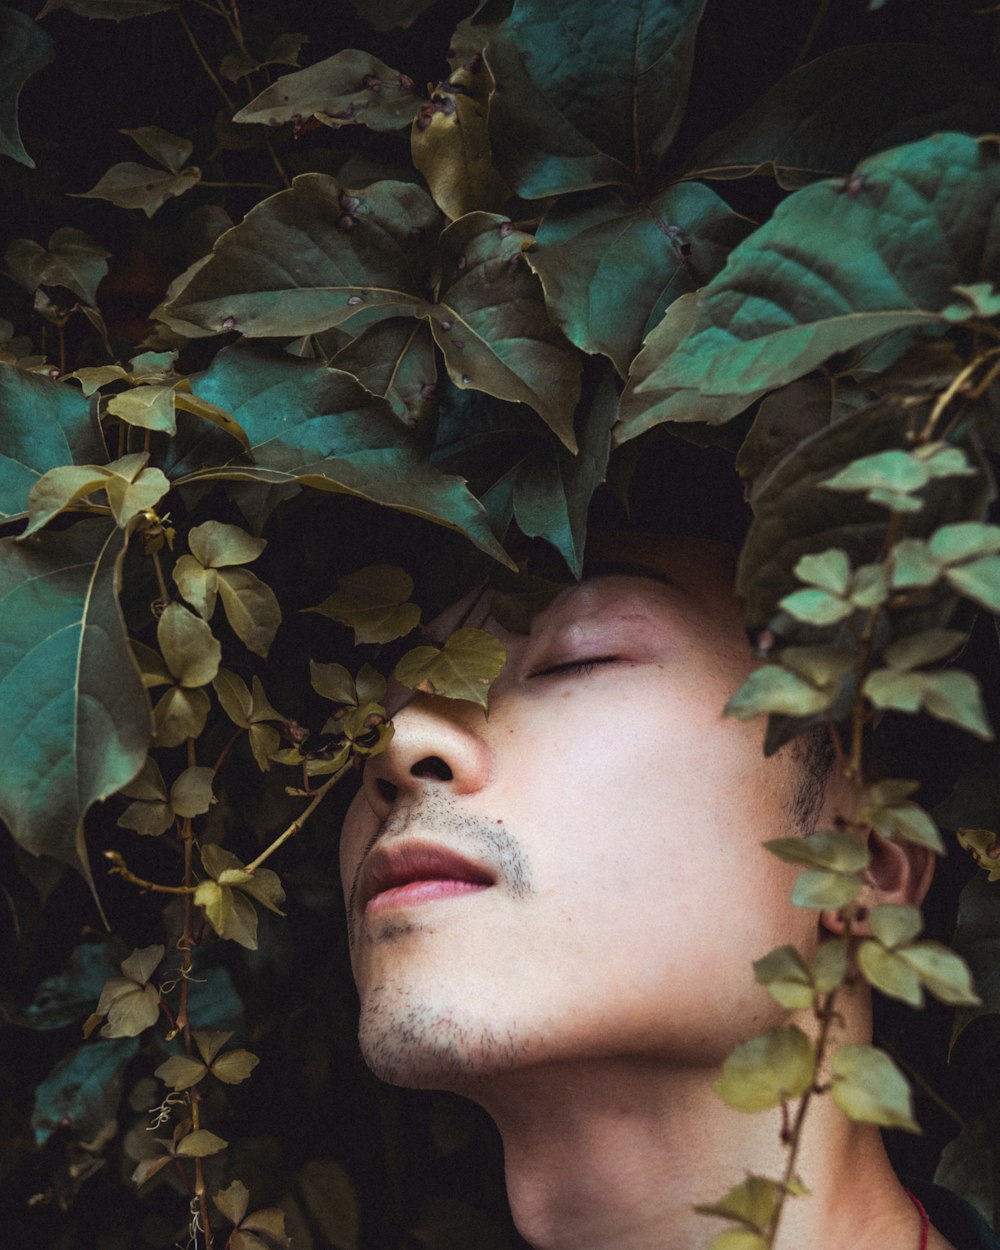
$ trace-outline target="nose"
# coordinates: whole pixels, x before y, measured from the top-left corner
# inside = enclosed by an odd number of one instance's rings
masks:
[[[428,788],[446,787],[449,793],[459,795],[471,793],[481,788],[489,778],[491,769],[491,751],[479,730],[479,724],[487,724],[479,708],[459,701],[424,695],[419,696],[393,718],[394,734],[386,750],[368,761],[364,769],[363,790],[374,812],[383,820],[399,798],[414,800]]]

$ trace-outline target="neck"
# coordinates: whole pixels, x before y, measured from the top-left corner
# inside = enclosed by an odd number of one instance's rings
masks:
[[[780,1178],[785,1164],[777,1114],[747,1115],[727,1108],[711,1088],[712,1073],[693,1069],[676,1070],[649,1059],[619,1059],[543,1065],[490,1080],[488,1089],[467,1090],[495,1118],[504,1142],[508,1192],[515,1223],[535,1250],[689,1250],[706,1244],[726,1225],[694,1212],[693,1203],[713,1203],[751,1172]],[[890,1168],[877,1130],[849,1122],[827,1098],[817,1098],[810,1110],[796,1170],[811,1194],[788,1201],[774,1250],[823,1245],[851,1250],[919,1250],[920,1217]],[[930,1247],[946,1245],[932,1237]]]

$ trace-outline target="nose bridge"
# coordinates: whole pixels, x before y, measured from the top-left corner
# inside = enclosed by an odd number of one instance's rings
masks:
[[[398,791],[418,791],[431,784],[446,784],[452,793],[469,793],[483,786],[490,775],[491,759],[489,748],[480,730],[487,723],[478,708],[438,696],[420,695],[393,717],[394,734],[386,750],[368,762],[365,771],[365,784],[372,798],[384,798],[383,789],[378,783],[387,782]]]

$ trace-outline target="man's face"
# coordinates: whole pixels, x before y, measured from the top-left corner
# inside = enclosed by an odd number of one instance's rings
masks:
[[[492,690],[488,719],[472,704],[419,695],[397,715],[392,745],[369,763],[343,829],[341,864],[361,1007],[361,1046],[375,1072],[396,1083],[470,1090],[480,1079],[524,1065],[586,1058],[649,1057],[686,1065],[716,1065],[747,1034],[779,1022],[783,1015],[753,978],[749,962],[786,941],[807,949],[815,939],[815,918],[789,905],[790,869],[761,848],[763,840],[795,832],[792,812],[802,781],[800,765],[789,751],[764,759],[760,726],[722,717],[722,707],[753,667],[726,560],[712,543],[647,538],[615,542],[613,560],[649,568],[651,576],[607,572],[568,589],[534,619],[530,636],[513,635],[488,622],[508,648],[508,663]]]

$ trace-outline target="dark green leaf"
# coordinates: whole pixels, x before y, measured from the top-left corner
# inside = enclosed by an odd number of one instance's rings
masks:
[[[513,228],[509,221],[492,213],[472,213],[449,226],[441,236],[442,281],[438,304],[417,310],[430,318],[433,335],[443,353],[452,383],[461,388],[472,386],[504,400],[529,404],[571,450],[576,450],[571,420],[580,396],[580,358],[562,334],[548,319],[541,283],[529,269],[522,254],[532,237]]]
[[[172,686],[158,701],[153,711],[153,730],[155,745],[163,747],[179,746],[188,739],[198,737],[203,730],[211,707],[210,700],[203,689]]]
[[[35,854],[46,853],[71,864],[77,862],[76,831],[88,807],[125,786],[143,765],[150,736],[149,706],[128,643],[117,598],[125,536],[102,521],[82,521],[63,533],[39,535],[15,544],[8,539],[0,548],[0,685],[4,704],[16,718],[14,732],[0,760],[0,813],[20,844]]]
[[[170,801],[174,812],[180,817],[193,817],[204,814],[216,800],[213,793],[214,769],[206,767],[196,767],[192,766],[184,770],[178,777],[171,788]]]
[[[818,177],[846,174],[865,156],[946,129],[962,129],[975,134],[991,130],[999,102],[994,85],[975,79],[969,64],[938,47],[916,44],[874,45],[840,48],[802,66],[770,88],[733,123],[698,147],[687,169],[690,177],[737,178],[763,171],[772,173],[782,187],[797,187]]]
[[[0,156],[7,156],[33,169],[36,164],[27,153],[22,142],[18,125],[17,106],[21,90],[30,77],[53,60],[55,53],[51,36],[26,14],[6,6],[0,10],[0,108]]]
[[[399,567],[387,565],[374,565],[340,577],[337,590],[313,610],[354,629],[355,643],[386,643],[409,633],[420,623],[420,610],[417,605],[408,601],[413,589],[413,579]]]
[[[701,292],[697,321],[688,336],[647,374],[642,384],[648,403],[656,402],[661,420],[673,420],[691,392],[742,399],[743,407],[768,390],[793,381],[834,354],[907,327],[933,329],[951,321],[952,287],[992,272],[1000,209],[1000,163],[994,159],[988,139],[981,142],[960,134],[941,134],[870,158],[858,171],[859,192],[851,192],[842,181],[826,180],[794,193],[780,204],[771,219],[734,250],[724,271]],[[846,252],[853,258],[847,269],[841,261]],[[940,263],[927,265],[929,255]]]
[[[133,129],[124,129],[120,132],[133,139],[142,150],[172,173],[178,174],[194,149],[190,140],[173,134],[157,126],[147,126]]]
[[[356,320],[355,334],[374,320],[416,311],[423,303],[422,285],[427,274],[422,239],[433,233],[441,217],[426,193],[413,183],[384,181],[372,184],[361,194],[348,190],[327,174],[311,173],[296,178],[291,188],[260,202],[241,223],[218,238],[212,255],[165,307],[163,315],[199,325],[212,334],[234,329],[250,337],[307,335]]]
[[[73,463],[91,463],[106,460],[106,453],[92,404],[74,387],[0,364],[0,520],[27,514],[29,492],[40,476],[51,469]]]
[[[497,84],[491,107],[491,135],[497,164],[511,188],[530,199],[613,183],[629,184],[665,153],[677,130],[686,100],[695,36],[704,0],[684,0],[653,7],[638,0],[597,8],[587,0],[565,0],[556,7],[541,0],[516,0],[509,18],[492,36],[485,55]]]
[[[29,239],[16,239],[6,248],[5,261],[13,277],[32,294],[41,286],[62,286],[72,291],[87,303],[92,305],[96,300],[96,289],[108,272],[107,259],[110,253],[79,229],[64,227],[55,231],[50,237],[47,249]]]
[[[75,193],[75,198],[87,198],[107,200],[119,207],[142,210],[150,219],[166,201],[183,194],[193,188],[201,180],[201,170],[192,166],[178,173],[157,169],[134,162],[121,162],[109,169],[89,192]]]
[[[36,1144],[42,1147],[60,1127],[69,1126],[78,1139],[89,1140],[97,1136],[116,1115],[121,1097],[125,1068],[138,1051],[138,1042],[134,1037],[95,1040],[73,1051],[58,1063],[36,1090],[31,1122]]]
[[[560,199],[546,215],[526,258],[541,278],[549,311],[571,341],[587,352],[607,354],[622,377],[646,336],[677,296],[703,285],[720,271],[732,247],[747,235],[752,223],[732,211],[712,190],[700,183],[685,182],[670,186],[648,201],[633,202],[612,189]]]
[[[401,426],[385,402],[374,397],[348,375],[313,362],[296,360],[288,356],[234,348],[218,353],[210,370],[195,381],[196,393],[231,410],[252,444],[249,456],[236,456],[192,473],[189,478],[231,478],[284,484],[298,482],[324,490],[341,491],[410,512],[466,534],[479,548],[501,560],[507,561],[491,532],[486,514],[460,478],[443,475],[429,465],[409,432]]]
[[[227,1148],[228,1142],[208,1130],[201,1129],[188,1134],[178,1142],[176,1151],[179,1156],[200,1158],[216,1154]]]
[[[410,125],[420,109],[421,99],[415,90],[413,80],[388,66],[370,53],[348,48],[304,69],[282,76],[233,116],[233,122],[272,125],[313,117],[333,126],[360,124],[377,131],[398,130]]]
[[[388,400],[397,416],[412,426],[420,425],[429,406],[429,395],[433,393],[438,376],[433,341],[428,324],[404,318],[391,318],[373,325],[336,353],[328,362],[334,367],[355,376],[367,390]]]

